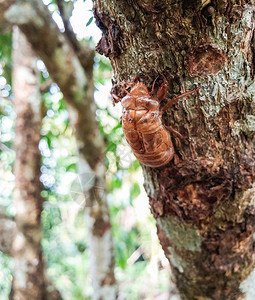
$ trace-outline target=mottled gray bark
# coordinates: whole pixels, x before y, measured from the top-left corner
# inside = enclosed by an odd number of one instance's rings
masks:
[[[92,281],[94,289],[93,299],[116,299],[117,289],[114,274],[114,259],[112,235],[109,214],[105,194],[105,186],[104,143],[97,124],[95,116],[96,107],[93,98],[94,87],[93,76],[93,51],[74,40],[74,35],[69,32],[61,33],[52,19],[47,9],[41,1],[29,0],[24,1],[8,1],[10,4],[3,17],[10,22],[17,24],[22,31],[27,37],[37,54],[44,62],[51,76],[61,89],[68,108],[70,120],[76,137],[79,155],[79,162],[78,167],[82,185],[86,201],[86,207],[85,211],[89,235],[89,244],[91,256],[91,265]]]
[[[16,27],[13,34],[13,89],[15,100],[15,111],[17,115],[16,121],[14,146],[16,154],[14,173],[16,178],[15,185],[14,197],[16,232],[13,240],[12,253],[14,260],[14,276],[13,283],[15,300],[26,299],[32,299],[41,300],[44,296],[44,283],[42,253],[41,243],[42,231],[40,222],[41,218],[42,205],[40,175],[41,158],[38,146],[40,139],[40,130],[41,126],[40,109],[39,75],[36,69],[36,59],[30,46],[21,32]]]
[[[155,78],[159,76],[155,86],[157,90],[165,75],[169,84],[169,91],[165,101],[201,83],[202,88],[188,99],[182,99],[163,115],[163,123],[171,126],[185,136],[182,140],[171,134],[176,154],[175,159],[161,168],[151,168],[143,166],[146,190],[149,197],[152,213],[156,219],[160,241],[172,267],[173,274],[182,299],[241,299],[246,291],[247,300],[254,290],[254,286],[247,289],[246,280],[254,268],[255,197],[254,192],[255,170],[255,147],[254,137],[255,127],[254,38],[255,14],[254,1],[227,1],[223,0],[207,1],[178,1],[170,0],[152,1],[94,0],[94,11],[97,22],[102,31],[102,38],[97,47],[98,52],[109,57],[114,71],[114,83],[113,92],[122,98],[125,93],[121,85],[139,75],[141,80],[150,89]]]

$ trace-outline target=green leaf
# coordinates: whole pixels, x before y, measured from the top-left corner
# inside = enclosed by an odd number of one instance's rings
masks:
[[[122,184],[122,180],[117,179],[119,178],[113,177],[109,185],[109,192],[111,192],[115,190],[116,189],[117,189],[121,188]]]
[[[76,163],[74,163],[70,164],[68,167],[67,165],[66,171],[76,172],[77,170]]]
[[[93,20],[93,15],[88,21],[86,24],[86,28],[87,27],[91,24]]]
[[[130,193],[132,199],[135,199],[138,195],[139,197],[140,192],[140,188],[138,184],[139,183],[135,183],[131,188]]]

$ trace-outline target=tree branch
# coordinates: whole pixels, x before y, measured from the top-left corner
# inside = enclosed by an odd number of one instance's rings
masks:
[[[6,19],[4,15],[6,10],[16,1],[14,0],[0,0],[0,34],[6,33],[7,32],[11,32],[12,26]]]
[[[58,6],[61,17],[62,18],[65,30],[64,34],[71,43],[73,48],[79,59],[84,69],[91,68],[92,65],[93,67],[94,50],[90,49],[88,46],[81,42],[77,40],[75,33],[74,33],[71,25],[69,19],[70,16],[66,16],[65,14],[63,2],[62,0],[56,0],[56,2]]]
[[[79,149],[86,158],[91,168],[94,169],[97,161],[103,159],[103,148],[104,144],[99,132],[95,118],[95,112],[96,108],[93,98],[94,89],[93,76],[93,58],[90,54],[87,58],[87,63],[85,63],[84,52],[75,52],[74,47],[70,45],[70,41],[59,30],[52,18],[47,8],[41,1],[31,0],[20,0],[10,4],[8,7],[0,5],[0,9],[3,8],[7,9],[4,15],[7,21],[17,24],[26,36],[28,40],[37,54],[44,62],[52,78],[59,86],[69,106],[70,119],[73,126],[80,129],[76,133]],[[71,111],[70,106],[73,108]]]

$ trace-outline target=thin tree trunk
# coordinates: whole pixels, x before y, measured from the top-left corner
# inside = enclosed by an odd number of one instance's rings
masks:
[[[40,139],[41,120],[40,115],[40,101],[39,80],[38,73],[36,69],[36,59],[30,46],[21,32],[15,27],[13,34],[13,89],[15,97],[15,111],[17,115],[15,133],[16,133],[14,145],[16,154],[14,171],[16,179],[14,195],[16,233],[14,238],[12,251],[15,265],[14,270],[14,279],[13,283],[15,300],[27,299],[32,300],[39,300],[44,299],[45,287],[43,271],[43,266],[41,242],[42,237],[41,220],[42,202],[40,176],[41,156],[38,146]]]
[[[182,140],[171,134],[176,154],[174,159],[165,166],[158,168],[143,167],[146,189],[150,202],[152,214],[156,218],[159,238],[166,255],[169,260],[182,299],[241,299],[246,291],[248,298],[255,290],[254,284],[248,288],[249,275],[254,269],[254,259],[255,205],[254,201],[255,159],[254,134],[255,130],[254,81],[254,40],[255,10],[253,1],[227,1],[223,0],[207,1],[175,1],[171,0],[153,1],[94,0],[94,13],[103,34],[97,48],[98,52],[109,57],[114,71],[114,93],[121,97],[125,94],[121,85],[138,75],[150,90],[155,77],[160,76],[154,87],[158,88],[164,75],[170,85],[166,100],[200,84],[202,88],[188,99],[182,99],[166,112],[163,117],[163,123],[171,126],[185,136]]]
[[[6,216],[4,212],[0,206],[0,251],[7,255],[11,256],[12,254],[12,246],[16,231],[16,224],[14,220]],[[48,277],[46,271],[45,264],[44,266],[45,288],[45,300],[62,300],[62,298],[60,294],[56,289]],[[10,295],[9,300],[13,300],[13,296],[14,290],[12,285],[12,290]]]
[[[11,251],[13,240],[15,233],[16,224],[15,224],[14,220],[11,219],[6,216],[2,208],[0,206],[0,251],[10,256],[11,255]]]
[[[61,33],[52,19],[47,7],[43,5],[41,1],[33,0],[26,0],[18,1],[8,0],[9,6],[7,7],[0,3],[0,8],[6,9],[4,17],[7,21],[18,25],[29,41],[37,54],[44,62],[51,76],[61,89],[68,108],[70,121],[76,137],[79,155],[79,161],[78,168],[83,189],[86,200],[86,208],[85,212],[89,236],[89,245],[91,256],[91,263],[92,283],[94,288],[93,299],[103,299],[112,300],[116,298],[117,294],[117,288],[114,273],[114,254],[110,220],[108,208],[106,200],[105,181],[104,148],[104,142],[99,130],[96,120],[95,114],[96,108],[93,97],[94,90],[93,73],[94,51],[75,40],[74,35],[69,32]]]

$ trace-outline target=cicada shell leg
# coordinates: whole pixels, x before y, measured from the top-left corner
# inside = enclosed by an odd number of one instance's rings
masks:
[[[170,126],[168,126],[164,125],[164,126],[167,130],[171,132],[177,136],[181,139],[185,139],[183,138],[185,137],[176,130]]]
[[[140,76],[138,75],[134,77],[131,83],[134,84],[136,80],[140,79]]]
[[[160,87],[159,88],[156,95],[158,101],[161,102],[166,96],[168,89],[168,82],[164,75],[161,76],[163,76],[163,80],[164,80]],[[149,94],[149,95],[153,95],[154,91],[155,85],[156,82],[159,77],[160,76],[157,76],[153,83],[152,88]]]
[[[163,78],[164,80],[157,92],[157,98],[160,103],[165,97],[166,97],[168,89],[169,85],[168,87],[168,82],[166,78],[165,77],[164,75]]]
[[[113,107],[116,103],[121,102],[122,99],[112,92],[110,92],[111,95],[113,99]]]
[[[162,115],[166,110],[167,110],[180,99],[184,97],[194,93],[198,91],[201,87],[201,85],[198,86],[198,87],[192,90],[188,91],[185,92],[179,95],[168,101],[168,103],[164,106],[163,107],[161,110]]]
[[[155,84],[159,76],[157,76],[155,80],[153,82],[152,88],[150,92],[149,91],[149,95],[153,95],[154,91]]]

